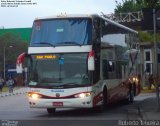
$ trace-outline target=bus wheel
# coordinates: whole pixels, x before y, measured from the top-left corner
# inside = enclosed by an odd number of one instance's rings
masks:
[[[107,90],[108,89],[104,88],[103,93],[103,106],[102,104],[103,108],[107,108]]]
[[[47,112],[50,114],[56,113],[55,112],[56,108],[47,108]]]

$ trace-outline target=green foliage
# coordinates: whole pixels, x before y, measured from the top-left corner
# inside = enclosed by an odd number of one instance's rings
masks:
[[[2,88],[2,92],[9,92],[9,90],[7,86],[5,86]]]
[[[140,1],[143,5],[144,8],[156,8],[160,7],[160,0],[137,0],[140,4]],[[141,2],[141,1],[142,1],[143,2]]]
[[[122,0],[122,2],[119,2],[115,1],[116,3],[115,13],[121,13],[132,12],[139,11],[143,8],[155,8],[160,7],[160,0]]]
[[[116,6],[115,13],[120,13],[133,12],[140,10],[140,6],[138,5],[137,4],[135,0],[122,0],[122,4],[121,2],[114,1],[116,2]]]
[[[153,38],[152,34],[151,34],[147,32],[145,32],[139,31],[138,37],[139,35],[140,42],[151,42],[152,41],[153,43]]]
[[[140,42],[153,42],[154,40],[154,38],[153,33],[145,32],[139,31],[138,37],[139,35]],[[160,33],[157,33],[157,41],[159,44],[160,40]]]
[[[18,55],[22,53],[23,52],[27,51],[28,43],[25,41],[21,40],[20,36],[13,33],[7,32],[9,33],[4,33],[4,34],[0,36],[0,70],[2,73],[3,69],[4,53],[4,49],[5,47],[6,64],[10,64],[15,65],[16,63],[16,62]]]
[[[118,13],[123,13],[132,12],[141,11],[142,8],[160,8],[160,0],[123,0],[120,2],[115,1],[116,3],[115,14]],[[139,34],[140,43],[141,42],[153,42],[154,40],[154,38],[153,33],[145,32],[140,31]],[[157,36],[157,42],[160,42],[160,33],[158,33]]]

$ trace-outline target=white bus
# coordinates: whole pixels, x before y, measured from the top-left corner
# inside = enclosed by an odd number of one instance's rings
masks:
[[[135,94],[138,92],[136,87],[140,84],[137,67],[137,56],[138,52],[137,47],[138,41],[137,36],[137,32],[129,28],[98,15],[57,15],[59,16],[41,18],[35,19],[33,24],[30,45],[27,53],[22,53],[17,60],[17,72],[22,73],[22,63],[25,56],[28,60],[28,85],[29,89],[28,96],[30,107],[37,108],[46,108],[49,113],[54,113],[57,108],[92,108],[98,106],[105,106],[109,103],[124,99],[128,99],[128,101],[132,102]],[[114,40],[119,36],[123,36],[124,39]]]

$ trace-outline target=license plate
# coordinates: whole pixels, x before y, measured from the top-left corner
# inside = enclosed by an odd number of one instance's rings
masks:
[[[63,102],[53,102],[53,106],[63,106]]]

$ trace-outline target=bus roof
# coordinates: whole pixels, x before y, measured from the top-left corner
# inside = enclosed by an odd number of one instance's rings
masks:
[[[69,15],[65,13],[65,14],[56,15],[43,17],[36,18],[35,20],[40,20],[51,19],[55,19],[60,18],[58,19],[69,18],[91,18],[99,16],[96,14],[69,14]]]
[[[108,24],[109,25],[113,28],[110,28],[114,31],[113,29],[115,29],[118,31],[120,30],[121,31],[125,32],[126,31],[130,33],[138,34],[138,32],[130,28],[116,22],[111,20],[108,18],[100,16],[100,18],[101,18],[107,22]],[[116,26],[118,28],[120,29],[116,29]],[[125,31],[123,31],[123,30],[124,30]]]
[[[123,33],[138,34],[138,32],[130,28],[116,22],[111,20],[108,18],[101,16],[97,14],[69,14],[69,15],[65,13],[65,14],[60,13],[62,14],[58,15],[57,15],[45,17],[36,18],[35,21],[38,20],[42,20],[53,19],[57,19],[72,18],[91,18],[91,19],[95,18],[99,18],[104,21],[107,22],[106,31],[107,33],[108,31],[108,34]]]

